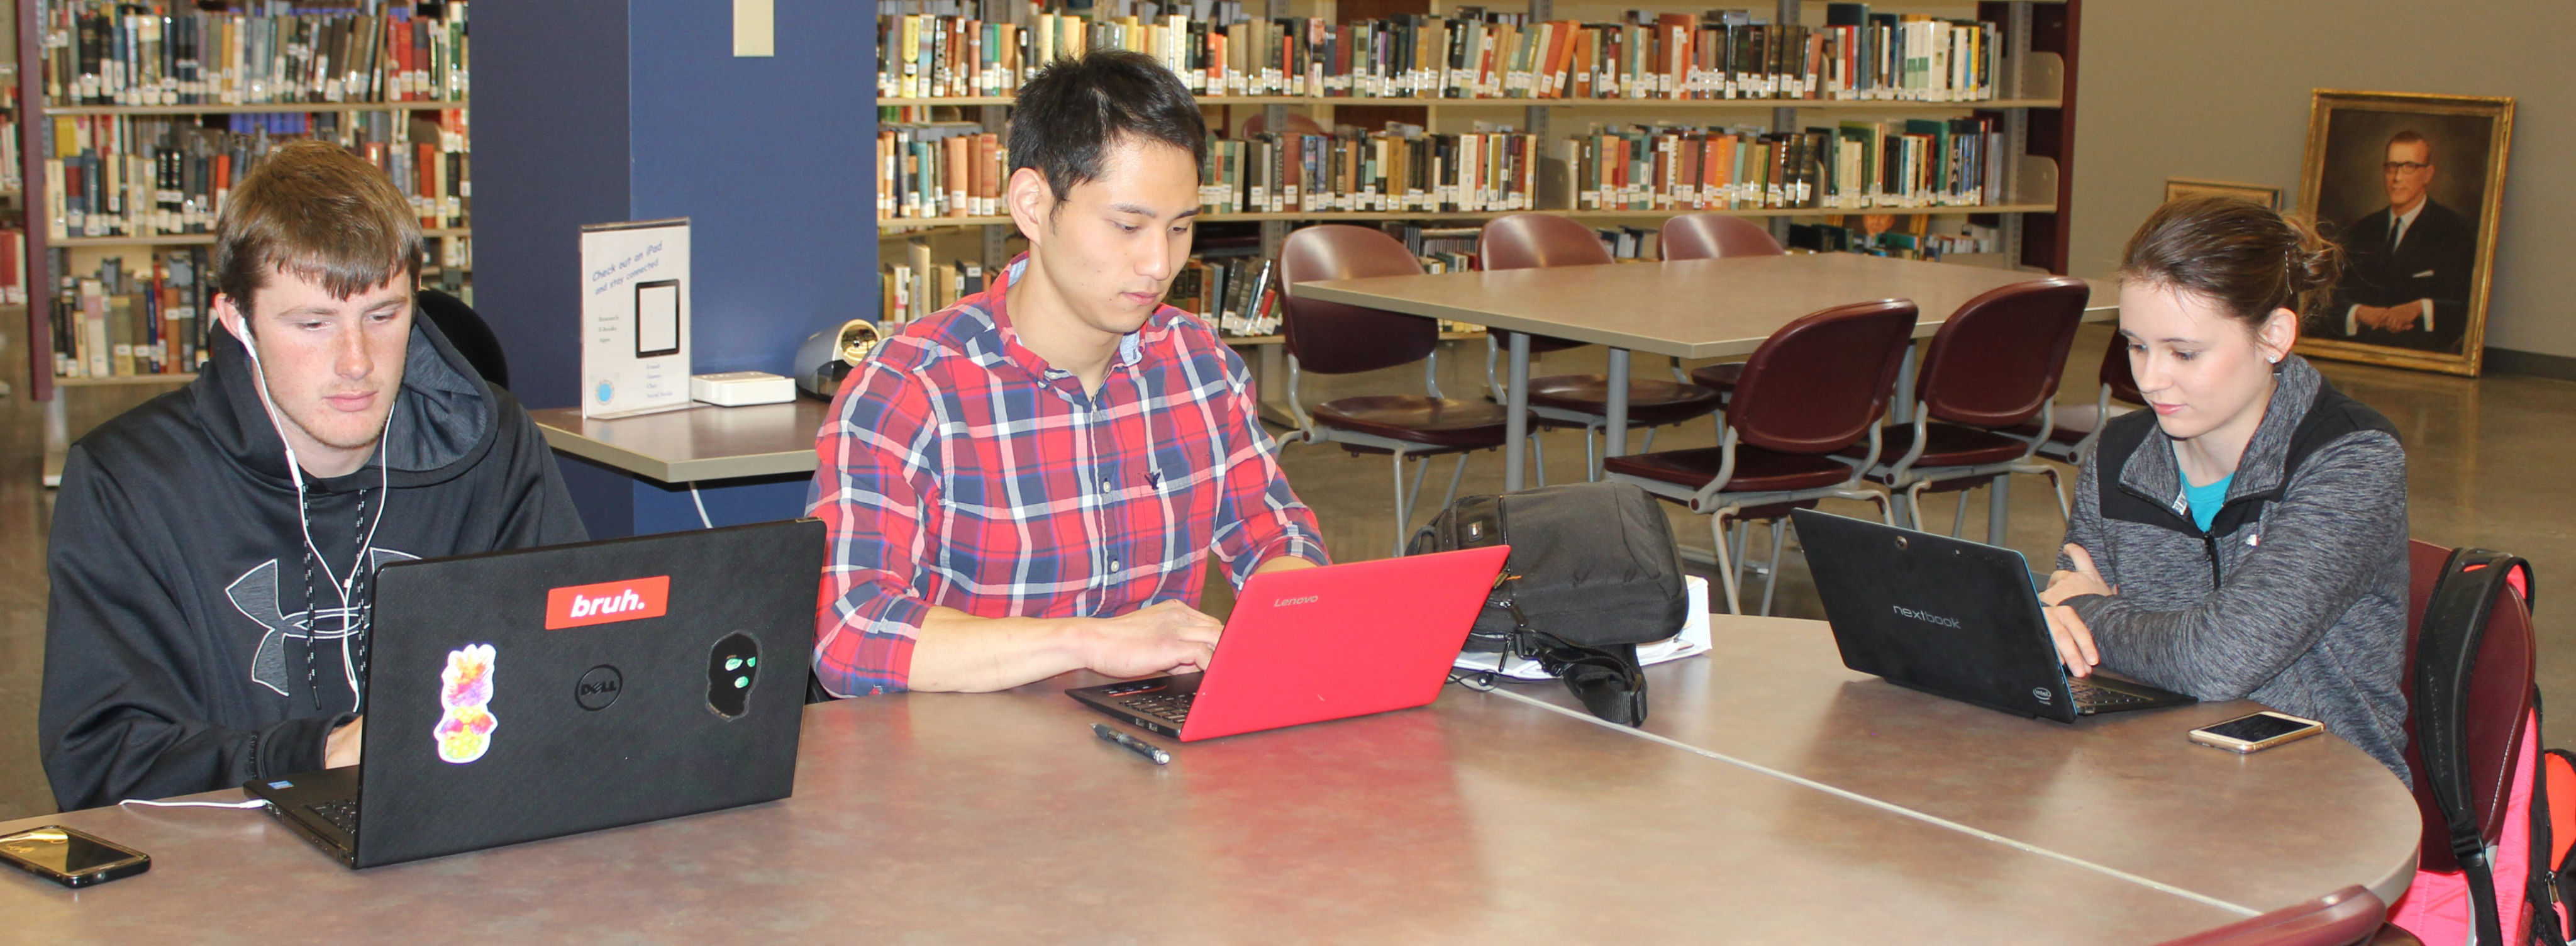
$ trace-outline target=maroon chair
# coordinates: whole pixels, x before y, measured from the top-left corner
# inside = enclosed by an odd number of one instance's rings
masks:
[[[1613,258],[1592,229],[1569,218],[1544,213],[1515,213],[1496,218],[1482,228],[1478,252],[1485,270],[1614,264]],[[1606,429],[1609,394],[1607,374],[1578,374],[1530,378],[1525,398],[1535,418],[1563,426],[1581,426],[1585,432],[1587,478],[1598,478],[1591,432]],[[1641,450],[1651,450],[1654,428],[1713,414],[1721,406],[1718,392],[1688,382],[1632,378],[1628,390],[1628,427],[1649,429]],[[1513,332],[1489,332],[1488,380],[1497,401],[1506,399],[1494,369]],[[1585,343],[1532,335],[1529,347],[1533,354],[1579,347]]]
[[[2039,444],[2038,455],[2080,466],[2091,454],[2108,422],[2145,403],[2132,373],[2126,337],[2115,334],[2106,348],[2098,370],[2099,385],[2095,401],[2090,404],[2067,404],[2054,409],[2054,426],[2044,433],[2036,423],[2025,424],[2006,432],[2017,437],[2045,437]],[[2129,407],[2114,407],[2115,400]]]
[[[2500,603],[2490,613],[2469,686],[2466,746],[2474,783],[2473,804],[2483,836],[2491,846],[2502,837],[2509,796],[2524,733],[2524,722],[2533,702],[2536,643],[2529,611],[2521,602]],[[2411,708],[2415,705],[2416,660],[2424,616],[2434,586],[2454,550],[2419,540],[2409,540],[2410,586],[2405,668],[2399,682]],[[2414,793],[2425,824],[2418,868],[2448,873],[2461,869],[2450,847],[2450,832],[2427,779],[2415,715],[2410,712],[2406,722],[2407,744],[2405,760],[2414,774]],[[2499,900],[2508,904],[2520,902],[2511,891],[2499,891]]]
[[[2382,928],[2386,906],[2365,888],[2355,885],[2318,898],[2231,924],[2165,942],[2162,946],[2349,946],[2390,940],[2373,940]]]
[[[1300,428],[1294,436],[1305,443],[1337,443],[1353,454],[1385,454],[1393,456],[1396,509],[1395,554],[1401,557],[1429,456],[1455,453],[1460,459],[1449,488],[1453,497],[1470,451],[1498,448],[1506,441],[1506,411],[1501,405],[1444,397],[1436,382],[1437,323],[1431,319],[1298,297],[1293,287],[1310,281],[1421,273],[1420,265],[1400,242],[1377,230],[1344,225],[1320,225],[1297,230],[1282,244],[1279,259],[1282,284],[1291,290],[1283,296],[1283,329],[1289,360],[1288,405]],[[1300,373],[1345,374],[1385,369],[1418,361],[1424,363],[1426,395],[1369,395],[1334,399],[1307,411],[1299,399]],[[1404,480],[1404,461],[1409,458],[1425,459],[1408,493]]]
[[[1785,250],[1772,237],[1768,230],[1745,219],[1717,213],[1702,213],[1671,217],[1662,224],[1659,242],[1663,259],[1667,261],[1784,254]]]
[[[1665,261],[1782,255],[1786,252],[1764,227],[1742,218],[1716,213],[1702,213],[1672,217],[1663,222],[1659,243]],[[1741,361],[1700,366],[1686,376],[1689,381],[1719,392],[1723,396],[1731,392],[1742,370]]]
[[[1729,612],[1741,613],[1735,565],[1743,550],[1730,547],[1729,525],[1746,521],[1771,521],[1773,562],[1781,547],[1780,521],[1794,508],[1811,508],[1826,496],[1877,503],[1885,518],[1889,509],[1885,495],[1861,487],[1860,478],[1879,453],[1882,420],[1917,317],[1916,305],[1901,299],[1840,306],[1805,316],[1774,333],[1751,355],[1723,425],[1719,446],[1608,458],[1605,464],[1609,479],[1637,484],[1649,492],[1709,516]],[[1841,459],[1838,452],[1865,442],[1860,461]],[[1763,598],[1768,611],[1777,568]]]
[[[1910,424],[1889,429],[1885,450],[1896,458],[1874,462],[1868,476],[1901,496],[1906,523],[1921,529],[1920,494],[1926,490],[1961,491],[1960,512],[1964,517],[1966,490],[1985,483],[1993,486],[1988,543],[2004,542],[2007,476],[2018,472],[2048,477],[2064,515],[2065,497],[2055,468],[2030,461],[2053,424],[2053,399],[2090,290],[2081,279],[2054,277],[1995,288],[1967,302],[1942,324],[1928,347],[1916,385],[1917,407]],[[2015,437],[2007,431],[2035,420],[2041,429],[2036,437]],[[1843,456],[1859,457],[1857,450],[1845,449]]]

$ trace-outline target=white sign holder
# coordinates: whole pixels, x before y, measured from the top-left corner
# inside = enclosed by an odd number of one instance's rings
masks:
[[[589,225],[581,227],[583,417],[610,418],[690,407],[691,362],[690,228],[688,218]]]

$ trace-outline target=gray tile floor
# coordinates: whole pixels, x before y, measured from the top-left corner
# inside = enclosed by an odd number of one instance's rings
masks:
[[[2324,370],[2344,389],[2390,415],[2409,446],[2410,517],[2417,537],[2450,545],[2469,544],[2513,551],[2534,560],[2541,584],[2539,601],[2576,601],[2576,467],[2576,383],[2505,377],[2470,380],[2327,363]],[[43,557],[51,494],[37,486],[42,446],[41,407],[26,399],[24,349],[0,344],[0,373],[19,393],[0,399],[0,819],[52,811],[35,748],[34,720],[40,680],[45,592]],[[1301,495],[1318,510],[1331,549],[1343,560],[1383,557],[1393,540],[1391,472],[1386,458],[1352,456],[1330,446],[1286,446],[1283,461]],[[2012,490],[2010,545],[2036,557],[2050,554],[2060,535],[2059,519],[2042,481],[2027,477]],[[2576,693],[2576,629],[2543,610],[2540,684],[2547,693]],[[1364,375],[1307,379],[1310,402],[1350,393],[1419,391],[1423,373],[1414,367]],[[72,393],[72,426],[80,430],[151,396],[149,388],[90,388]],[[1443,388],[1454,397],[1482,391],[1483,345],[1477,342],[1448,346],[1439,365]],[[1776,612],[1789,616],[1822,617],[1815,593],[1793,549],[1783,568]],[[2067,391],[2093,391],[2091,372],[2109,330],[2088,326],[2071,359]],[[1553,483],[1581,477],[1583,446],[1574,435],[1559,433],[1546,443],[1547,469]],[[1485,454],[1470,459],[1463,492],[1489,492],[1500,488],[1499,455]],[[1663,431],[1656,446],[1703,446],[1713,442],[1713,428],[1705,421]],[[1546,358],[1546,371],[1598,370],[1600,355],[1579,350]],[[1687,544],[1708,542],[1705,520],[1674,511],[1675,532]],[[1969,507],[1968,535],[1982,537],[1985,500],[1981,492]],[[1451,468],[1442,460],[1421,505],[1434,506]],[[1221,614],[1232,606],[1218,579],[1206,609]],[[1935,528],[1947,528],[1950,505],[1940,501],[1929,514]],[[1866,515],[1867,504],[1828,502],[1827,509]],[[1663,371],[1661,358],[1639,357],[1639,373]]]

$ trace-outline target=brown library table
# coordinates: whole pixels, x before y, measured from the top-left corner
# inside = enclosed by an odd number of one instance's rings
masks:
[[[1802,316],[1837,305],[1887,298],[1911,299],[1922,313],[1915,337],[1927,338],[1962,304],[1987,290],[2040,276],[2015,271],[1840,253],[1817,253],[1637,264],[1465,272],[1308,282],[1290,288],[1297,296],[1600,344],[1609,347],[1608,457],[1626,453],[1627,381],[1632,350],[1695,359],[1749,354],[1775,331]],[[1511,348],[1505,490],[1523,487],[1528,366],[1527,336],[1515,334]],[[2116,317],[2116,284],[2096,280],[2087,319],[2101,321]],[[1911,358],[1898,384],[1899,407],[1911,402]]]
[[[2264,708],[2243,701],[2105,714],[2068,725],[2019,717],[1914,691],[1844,668],[1830,630],[1820,621],[1713,614],[1712,651],[1706,658],[1647,668],[1651,712],[1643,733],[1694,752],[1869,799],[2211,899],[2265,911],[2358,883],[2390,902],[2410,883],[2422,828],[2414,797],[2388,770],[2338,736],[2314,737],[2247,756],[2189,743],[2188,730]],[[1562,686],[1514,689],[1579,713],[1580,705]]]
[[[674,484],[723,479],[813,472],[817,467],[815,436],[829,416],[830,403],[801,395],[789,403],[727,408],[703,404],[683,409],[604,420],[582,418],[579,407],[530,410],[550,448],[660,482]]]
[[[256,810],[93,810],[0,823],[0,832],[59,822],[142,849],[156,858],[151,873],[76,892],[16,873],[0,879],[0,914],[28,941],[514,942],[568,939],[655,943],[764,942],[1825,942],[1854,936],[1979,943],[2156,942],[2360,881],[2392,896],[2411,870],[2418,822],[2407,793],[2372,760],[2329,738],[2242,758],[2182,745],[2182,729],[2237,707],[2194,707],[2058,727],[1899,693],[1843,672],[1817,622],[1718,620],[1718,653],[1656,670],[1654,725],[1643,735],[1547,704],[1550,686],[1486,694],[1450,686],[1430,708],[1178,746],[1161,768],[1091,736],[1093,715],[1058,692],[1098,678],[1075,674],[1001,694],[881,696],[807,707],[795,797],[782,802],[361,872],[346,870]]]

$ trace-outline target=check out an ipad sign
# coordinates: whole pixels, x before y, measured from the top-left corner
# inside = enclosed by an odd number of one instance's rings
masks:
[[[561,629],[664,616],[667,611],[670,578],[666,575],[556,588],[549,590],[545,625],[547,629]]]

